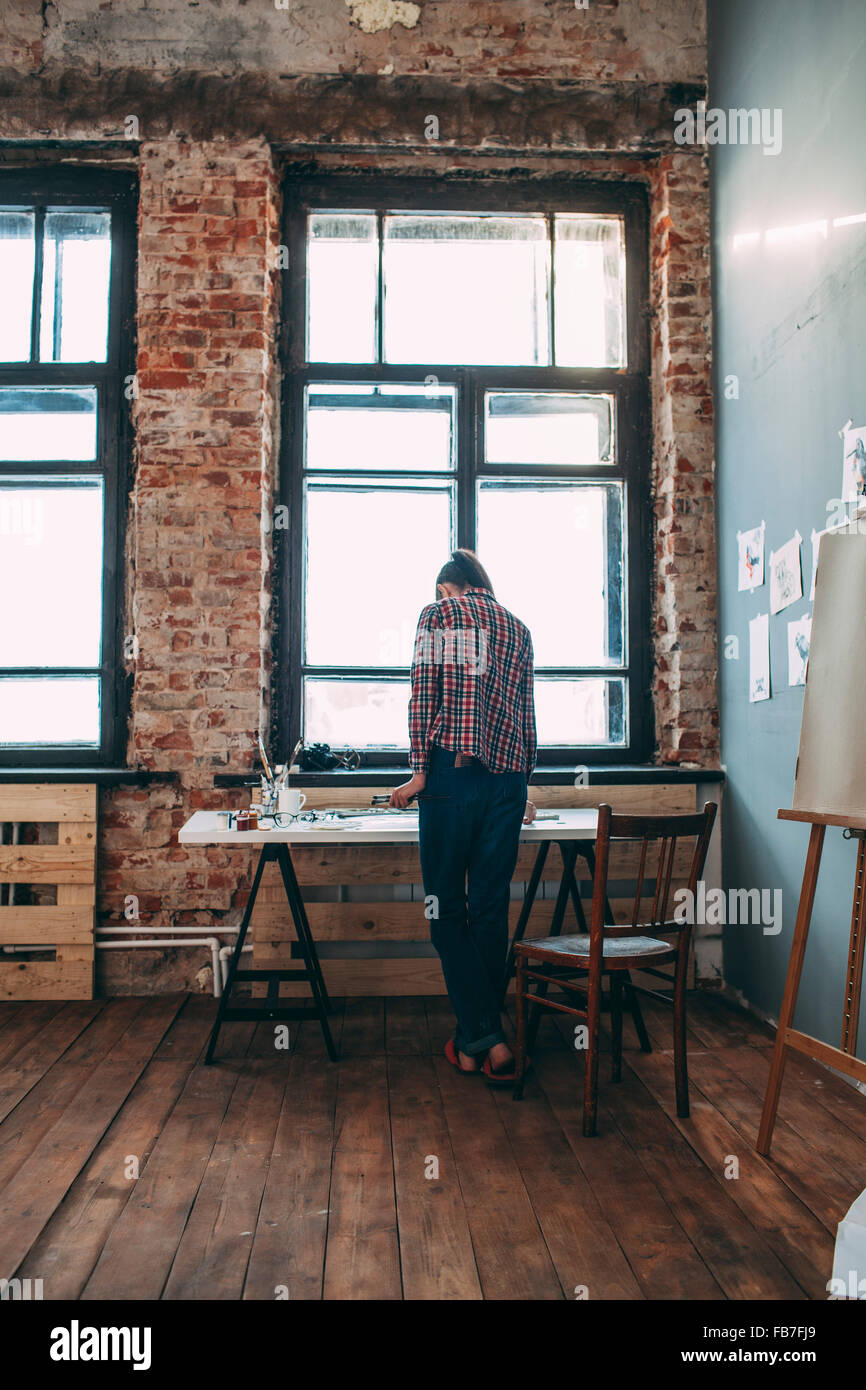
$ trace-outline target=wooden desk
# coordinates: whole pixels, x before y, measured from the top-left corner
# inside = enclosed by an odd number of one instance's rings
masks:
[[[308,918],[322,954],[322,971],[330,994],[342,997],[441,996],[446,992],[441,969],[429,943],[429,924],[418,910],[421,876],[417,842],[355,843],[345,840],[292,844],[292,860],[305,897]],[[600,780],[581,786],[532,783],[529,795],[541,811],[595,810],[602,801],[621,813],[693,813],[697,806],[695,783],[608,782]],[[292,919],[286,911],[285,891],[277,864],[270,862],[264,874],[249,932],[256,967],[288,965],[298,950]],[[338,785],[305,785],[306,811],[335,807],[370,807],[371,797],[384,787],[349,779]],[[560,851],[555,847],[547,856],[532,914],[532,934],[547,936],[562,868]],[[611,903],[618,920],[630,919],[638,856],[624,847],[616,847],[611,873],[617,892]],[[509,911],[509,932],[514,934],[539,847],[525,840],[520,847],[512,879],[513,887]],[[189,853],[230,870],[236,858],[229,847],[197,851],[190,845]],[[576,875],[586,896],[591,875],[584,857],[577,855]],[[675,870],[674,888],[686,885],[689,865],[685,860]],[[285,984],[281,994],[307,997],[304,984]],[[239,808],[245,793],[226,791],[226,805]]]
[[[178,835],[180,844],[229,845],[235,847],[279,843],[295,846],[331,844],[350,845],[359,843],[377,845],[418,843],[418,813],[383,813],[374,811],[353,818],[325,822],[297,820],[287,827],[245,832],[220,828],[220,812],[198,811],[183,826]],[[597,810],[565,808],[558,812],[558,820],[542,820],[522,827],[520,841],[526,844],[595,841],[597,822]],[[326,813],[317,811],[317,817]]]
[[[419,836],[417,814],[370,813],[348,818],[325,819],[327,812],[316,812],[316,820],[297,819],[285,825],[245,832],[224,826],[222,813],[199,811],[181,828],[177,839],[184,845],[220,845],[238,848],[259,847],[259,857],[248,902],[237,938],[205,1061],[211,1063],[221,1023],[240,1019],[284,1021],[318,1018],[332,1061],[337,1056],[327,1021],[330,1003],[290,848],[320,845],[417,845]],[[559,845],[563,867],[550,934],[559,933],[570,896],[581,931],[587,929],[574,870],[580,852],[594,866],[593,850],[597,823],[596,809],[561,809],[555,819],[543,819],[522,828],[521,842],[538,848],[508,958],[504,991],[510,978],[514,942],[525,932],[551,842]],[[304,964],[290,969],[240,970],[241,955],[266,865],[277,863]],[[263,1007],[232,1008],[228,998],[237,982],[266,983],[268,993]],[[312,1007],[281,1004],[280,985],[306,981],[312,994]]]

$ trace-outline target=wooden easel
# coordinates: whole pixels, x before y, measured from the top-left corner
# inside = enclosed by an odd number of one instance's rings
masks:
[[[788,1048],[800,1052],[862,1082],[866,1082],[866,1063],[855,1056],[862,986],[866,924],[864,920],[864,895],[866,891],[866,818],[793,810],[779,810],[778,819],[810,823],[811,831],[775,1045],[756,1147],[758,1153],[767,1156],[770,1148]],[[827,825],[840,827],[859,840],[845,990],[841,1047],[835,1048],[793,1028],[793,1023]]]

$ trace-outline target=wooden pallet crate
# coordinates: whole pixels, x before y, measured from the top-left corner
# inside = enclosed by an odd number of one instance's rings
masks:
[[[57,827],[57,843],[0,845],[0,884],[55,885],[57,905],[0,905],[0,946],[15,945],[53,951],[53,958],[23,959],[13,954],[0,953],[0,1000],[91,999],[94,991],[94,926],[96,881],[97,787],[93,784],[1,784],[0,789],[0,822]]]

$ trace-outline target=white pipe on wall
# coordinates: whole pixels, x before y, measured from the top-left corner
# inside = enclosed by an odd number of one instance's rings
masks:
[[[225,985],[227,980],[228,968],[228,959],[233,953],[235,949],[235,945],[230,945],[221,947],[219,954],[220,974],[220,986],[221,992]],[[252,951],[253,947],[250,943],[242,947],[241,955],[242,954]]]
[[[131,921],[123,925],[108,925],[97,927],[95,943],[100,944],[100,937],[108,936],[121,938],[116,944],[132,947],[143,944],[130,938],[130,934],[138,933],[153,936],[164,936],[165,940],[159,943],[167,948],[172,946],[198,944],[203,940],[208,944],[215,939],[215,935],[196,939],[196,935],[201,933],[202,928],[191,926],[154,926],[146,928],[140,924]],[[214,997],[219,998],[222,992],[223,976],[219,967],[220,957],[212,952],[212,966],[214,981]],[[215,934],[238,934],[239,925],[222,925],[212,929]],[[173,940],[169,938],[182,934],[184,940]],[[218,941],[217,946],[221,947],[222,943]]]

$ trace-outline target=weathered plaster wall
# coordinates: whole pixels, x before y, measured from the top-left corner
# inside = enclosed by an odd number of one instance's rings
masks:
[[[703,0],[589,0],[585,10],[568,0],[423,0],[400,8],[390,0],[205,0],[46,0],[3,0],[11,61],[36,72],[52,67],[100,71],[134,67],[157,74],[194,70],[213,73],[375,74],[391,64],[396,74],[442,74],[453,78],[536,77],[641,83],[701,82],[705,74],[705,21]]]

